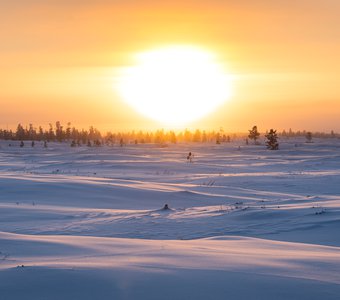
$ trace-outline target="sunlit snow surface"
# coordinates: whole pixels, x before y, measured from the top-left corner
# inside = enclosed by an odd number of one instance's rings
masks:
[[[70,148],[69,144],[51,143],[46,150],[38,142],[34,148],[27,145],[22,149],[17,142],[0,141],[0,299],[230,299],[340,299],[340,139],[316,139],[311,143],[296,139],[280,140],[280,151],[269,151],[262,145],[246,145],[240,140],[221,145],[207,144],[169,144],[166,148],[155,145],[138,145]],[[187,163],[186,156],[190,150],[194,155],[193,163]],[[166,203],[170,210],[161,210]]]

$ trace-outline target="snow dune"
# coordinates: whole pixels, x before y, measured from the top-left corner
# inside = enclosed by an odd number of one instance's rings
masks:
[[[81,299],[89,299],[86,290],[95,289],[94,298],[117,297],[121,295],[129,295],[138,298],[139,293],[147,295],[154,299],[158,297],[163,298],[165,290],[169,294],[165,295],[166,299],[206,298],[223,299],[230,294],[234,294],[238,299],[258,297],[273,297],[277,299],[296,299],[305,293],[308,299],[316,299],[323,295],[336,300],[340,291],[340,276],[339,269],[340,253],[338,247],[333,247],[283,242],[241,237],[226,237],[185,241],[105,238],[71,236],[31,236],[1,233],[0,237],[3,250],[2,269],[0,273],[1,285],[5,299],[11,299],[23,287],[33,294],[54,299],[61,297],[71,299],[71,295],[78,294]],[[67,293],[59,286],[65,276],[77,282],[76,286],[66,287]],[[307,289],[303,294],[297,287]],[[44,291],[46,283],[50,287],[48,291]],[[15,278],[14,282],[8,281],[8,278]],[[267,286],[268,291],[260,290]],[[114,286],[108,286],[111,280]],[[20,278],[25,280],[23,286]]]
[[[65,144],[52,144],[46,149],[40,146],[19,148],[15,143],[10,147],[4,142],[0,142],[0,299],[242,299],[340,299],[340,141],[336,139],[317,140],[309,145],[297,139],[281,141],[281,151],[266,151],[263,146],[243,146],[238,150],[239,141],[222,145],[181,144],[160,148],[154,145],[133,145],[125,147],[71,148]],[[194,163],[186,163],[186,154],[190,151],[195,154]],[[161,209],[166,202],[170,210]]]

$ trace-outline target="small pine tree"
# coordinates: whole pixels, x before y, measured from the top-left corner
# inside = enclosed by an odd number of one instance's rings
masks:
[[[278,150],[279,146],[278,142],[277,141],[278,137],[277,136],[276,130],[270,129],[270,130],[265,136],[267,140],[266,143],[267,149],[274,150]]]
[[[306,135],[306,137],[307,143],[311,143],[312,141],[312,133],[311,132],[307,132]]]
[[[254,127],[250,130],[248,130],[249,132],[248,138],[255,141],[253,142],[255,143],[255,145],[257,140],[260,135],[260,134],[257,129],[257,126],[252,126]]]
[[[335,138],[336,136],[333,130],[331,130],[331,134],[330,132],[331,138]]]

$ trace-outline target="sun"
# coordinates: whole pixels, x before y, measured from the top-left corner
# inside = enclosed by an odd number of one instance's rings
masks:
[[[132,66],[123,69],[119,79],[118,88],[120,94],[123,99],[140,113],[163,124],[169,124],[178,126],[186,124],[199,119],[214,111],[230,97],[231,91],[231,77],[223,68],[222,64],[218,63],[217,56],[210,52],[197,47],[187,46],[172,46],[136,54],[136,64]]]

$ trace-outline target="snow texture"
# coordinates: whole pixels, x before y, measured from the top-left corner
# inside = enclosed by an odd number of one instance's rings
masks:
[[[67,144],[50,143],[47,149],[37,142],[35,147],[19,147],[19,142],[0,142],[0,300],[75,299],[305,299],[340,299],[340,139],[314,139],[314,144],[295,139],[280,140],[280,151],[269,151],[262,145],[241,145],[241,141],[218,145],[210,144],[170,144],[166,147],[146,144],[108,147],[71,147]],[[191,164],[185,159],[190,151],[195,155]],[[166,203],[170,209],[163,209]]]

